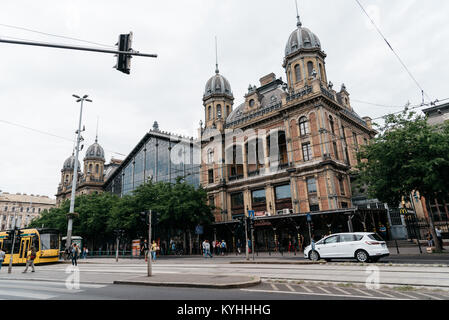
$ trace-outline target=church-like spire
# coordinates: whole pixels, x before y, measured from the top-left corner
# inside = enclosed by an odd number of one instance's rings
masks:
[[[297,0],[295,0],[296,7],[297,19],[297,26],[298,28],[302,26],[301,20],[300,19],[298,7]]]
[[[217,42],[217,38],[215,35],[215,41],[216,57],[216,68],[215,73],[218,74],[219,74],[218,63],[218,57]]]
[[[99,118],[97,115],[97,121],[96,134],[95,143],[99,142],[98,141],[98,128]]]

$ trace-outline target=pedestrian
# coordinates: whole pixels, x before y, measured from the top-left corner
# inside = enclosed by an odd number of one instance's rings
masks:
[[[218,255],[221,253],[221,241],[217,241],[216,243],[215,250],[215,254]]]
[[[210,244],[208,240],[206,240],[203,242],[204,246],[204,255],[206,259],[209,255],[210,258],[214,258],[213,257],[211,253],[211,249]]]
[[[226,251],[226,243],[223,239],[221,242],[221,254],[224,255],[225,255]]]
[[[215,252],[213,253],[216,254],[216,242],[218,242],[214,239],[211,244],[211,251]]]
[[[251,240],[249,238],[248,240],[248,244],[247,242],[248,246],[248,252],[251,253],[251,248],[252,248],[251,244]]]
[[[438,226],[437,228],[436,226],[435,231],[437,238],[437,240],[439,243],[442,250],[445,250],[443,246],[443,242],[442,238],[441,229],[440,230]]]
[[[432,247],[433,245],[433,238],[431,232],[429,232],[431,231],[427,232],[426,237],[428,247]]]
[[[36,251],[34,247],[30,247],[32,248],[27,252],[27,256],[26,267],[23,273],[26,273],[28,269],[29,266],[31,266],[32,270],[31,272],[35,272],[34,263],[34,261],[36,257]]]
[[[151,249],[152,261],[156,261],[156,254],[159,247],[158,246],[155,240],[153,240],[151,247]]]
[[[145,258],[145,262],[147,262],[148,254],[149,247],[148,246],[147,240],[145,238],[142,248],[142,250],[144,254]]]
[[[72,265],[77,266],[77,259],[78,259],[80,254],[80,250],[76,243],[74,243],[72,249]]]
[[[5,251],[3,251],[0,247],[0,271],[2,266],[2,265],[4,261],[5,257],[6,253],[5,255]]]
[[[241,247],[242,245],[240,239],[237,240],[237,246],[236,244],[237,248],[238,254],[241,254]]]
[[[85,250],[85,254],[84,259],[86,259],[89,252],[88,248],[86,246]]]
[[[387,230],[386,228],[382,223],[379,228],[379,232],[383,239],[384,240],[386,240],[387,234]]]
[[[171,250],[173,254],[176,254],[176,245],[174,241],[173,241],[171,245]]]

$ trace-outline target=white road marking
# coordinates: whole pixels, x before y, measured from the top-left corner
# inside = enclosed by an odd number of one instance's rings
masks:
[[[272,286],[273,290],[278,291],[280,290],[272,283],[271,284],[271,288]]]
[[[309,295],[324,296],[343,297],[347,297],[349,296],[345,295],[334,294],[316,293],[294,292],[288,291],[276,291],[276,292],[269,290],[249,289],[239,289],[242,291],[253,292],[274,293],[296,294],[301,295]],[[353,298],[378,299],[391,300],[400,300],[398,299],[387,298],[385,297],[361,296],[351,295],[349,297]]]
[[[295,291],[289,284],[285,284],[288,289],[293,292],[295,292]]]
[[[444,300],[444,299],[428,294],[423,293],[419,292],[415,292],[416,294],[424,296],[432,299],[439,300]]]
[[[25,298],[40,299],[49,299],[55,297],[57,296],[55,295],[51,295],[38,293],[34,293],[26,291],[15,291],[10,289],[4,290],[0,289],[0,296],[9,296]]]
[[[331,292],[321,287],[317,286],[316,288],[317,288],[323,291],[328,294],[333,294]]]
[[[410,299],[415,300],[419,299],[417,297],[409,295],[405,293],[401,292],[396,292],[396,294],[399,294],[409,298]]]
[[[349,292],[337,287],[333,287],[334,289],[342,293],[347,295],[351,295],[351,293],[349,293]]]
[[[361,293],[365,295],[371,296],[373,295],[365,291],[355,288],[354,289],[354,290]]]
[[[309,293],[313,293],[313,291],[305,286],[299,286],[299,287],[304,289]]]
[[[392,298],[398,298],[396,297],[395,296],[390,294],[383,291],[377,290],[376,293],[382,294]]]

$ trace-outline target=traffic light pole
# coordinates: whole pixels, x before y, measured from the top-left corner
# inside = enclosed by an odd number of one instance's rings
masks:
[[[136,51],[124,51],[110,50],[88,47],[74,46],[53,44],[40,42],[22,41],[11,40],[1,39],[0,37],[0,43],[6,43],[23,45],[36,46],[64,49],[97,52],[104,53],[119,54],[123,54],[135,56],[151,57],[156,58],[158,54],[150,54],[140,53]]]
[[[151,239],[151,224],[152,216],[152,212],[150,209],[149,216],[149,223],[148,221],[149,228],[149,232],[148,251],[148,255],[147,260],[148,262],[147,267],[147,271],[148,277],[152,276],[152,259],[151,250],[152,246]]]

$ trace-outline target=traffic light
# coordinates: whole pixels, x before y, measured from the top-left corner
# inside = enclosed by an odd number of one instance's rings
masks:
[[[129,74],[130,74],[130,69],[131,55],[123,54],[118,54],[117,57],[117,63],[115,67],[118,70],[124,73]],[[118,45],[118,51],[130,51],[132,50],[131,46],[132,42],[132,32],[128,33],[130,34],[120,34],[119,37],[118,43],[115,45]]]

